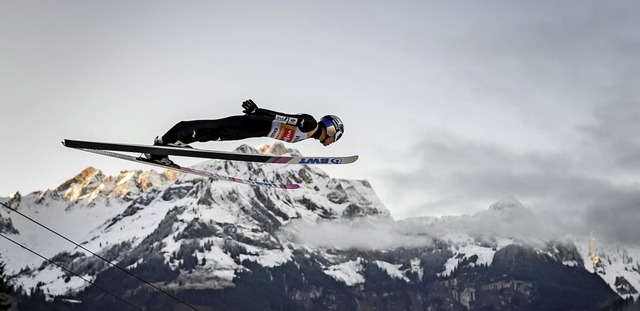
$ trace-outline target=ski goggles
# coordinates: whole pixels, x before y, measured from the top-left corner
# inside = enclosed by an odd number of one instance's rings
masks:
[[[342,135],[344,133],[338,129],[334,124],[334,123],[328,120],[322,120],[325,126],[327,135],[334,138],[334,141],[338,141]]]

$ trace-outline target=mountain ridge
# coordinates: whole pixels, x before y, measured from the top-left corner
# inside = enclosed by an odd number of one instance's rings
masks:
[[[256,304],[269,309],[270,300],[292,308],[313,309],[370,308],[377,304],[392,307],[394,298],[397,309],[451,306],[450,310],[469,310],[498,305],[516,299],[531,308],[545,306],[542,296],[554,297],[553,302],[575,308],[603,303],[615,297],[614,290],[622,297],[634,297],[636,282],[633,268],[637,257],[628,251],[623,267],[607,264],[618,261],[615,253],[603,254],[602,273],[590,271],[581,244],[526,238],[543,230],[531,212],[514,198],[507,198],[474,215],[433,219],[408,219],[395,221],[366,180],[334,179],[317,167],[305,165],[271,165],[213,160],[199,163],[198,167],[231,175],[294,181],[303,184],[302,190],[266,189],[184,175],[165,181],[143,189],[138,173],[122,173],[123,178],[105,179],[97,169],[87,169],[53,190],[4,199],[35,218],[47,220],[46,224],[98,254],[164,289],[183,293],[195,303],[223,307],[232,305],[253,306],[252,302],[231,299],[238,293],[252,294]],[[11,213],[2,210],[0,216],[10,220],[20,234],[12,234],[16,239],[77,272],[128,298],[147,301],[151,296],[171,306],[171,301],[109,266],[88,252],[52,239],[50,234]],[[18,252],[18,248],[2,246],[0,250],[16,283],[27,289],[40,288],[52,296],[66,295],[97,307],[108,309],[98,290],[75,276]],[[553,293],[546,284],[556,284],[585,298],[581,305],[572,305]],[[238,152],[296,152],[277,144],[273,147],[255,149],[243,144]],[[123,196],[105,185],[116,184],[118,179],[130,190]],[[537,277],[531,267],[548,271],[548,278]],[[257,285],[272,296],[255,291]],[[623,275],[617,269],[632,269]],[[211,296],[226,302],[209,301]],[[64,196],[71,188],[74,195]],[[575,279],[562,281],[571,274]]]

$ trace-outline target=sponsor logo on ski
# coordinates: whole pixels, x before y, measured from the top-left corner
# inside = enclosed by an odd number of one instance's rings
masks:
[[[302,164],[330,164],[328,163],[336,164],[340,164],[342,163],[342,159],[338,158],[302,158],[299,163]]]
[[[252,185],[262,186],[277,187],[279,186],[273,183],[267,182],[254,181],[246,180],[245,179],[244,183]]]

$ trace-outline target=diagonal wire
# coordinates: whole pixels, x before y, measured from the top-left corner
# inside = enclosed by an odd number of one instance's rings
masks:
[[[53,230],[24,214],[13,208],[9,206],[4,203],[0,202],[1,205],[13,211],[36,224],[60,237],[65,240],[73,244],[77,247],[88,252],[107,263],[113,267],[118,269],[133,277],[162,293],[183,304],[193,310],[198,311],[198,309],[188,303],[145,280],[131,272],[127,270],[122,268],[103,257],[91,251],[77,243],[64,236]]]
[[[117,299],[125,303],[138,310],[145,310],[138,306],[137,306],[130,302],[122,298],[106,289],[74,272],[55,262],[21,244],[1,233],[0,232],[0,236],[10,241],[26,250],[51,263],[57,266],[63,270],[72,274],[80,278],[86,282],[98,288]]]

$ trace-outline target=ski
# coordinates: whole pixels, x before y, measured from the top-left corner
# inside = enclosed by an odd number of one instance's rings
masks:
[[[68,148],[95,150],[105,150],[126,152],[149,153],[159,155],[169,155],[237,161],[256,162],[279,164],[347,164],[355,162],[358,158],[358,155],[342,157],[310,157],[261,155],[216,151],[188,148],[182,148],[162,146],[155,146],[128,144],[124,144],[84,141],[65,139],[62,143]]]
[[[202,170],[180,166],[169,166],[149,161],[141,160],[134,156],[119,153],[105,150],[87,149],[77,148],[79,150],[111,157],[154,166],[167,169],[174,170],[190,174],[211,178],[213,179],[239,183],[257,186],[286,189],[297,189],[301,186],[298,184],[284,184],[278,183],[257,181],[222,175]]]

